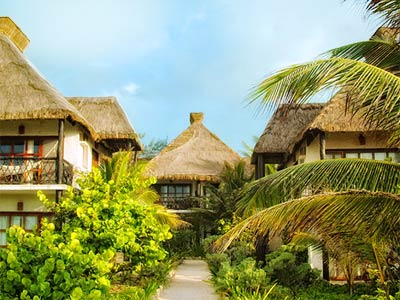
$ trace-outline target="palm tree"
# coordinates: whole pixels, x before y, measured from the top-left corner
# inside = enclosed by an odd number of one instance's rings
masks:
[[[246,229],[253,229],[256,236],[276,235],[286,230],[293,236],[302,232],[312,232],[324,238],[324,243],[334,243],[335,239],[350,241],[356,237],[360,238],[362,242],[374,245],[383,241],[398,244],[400,214],[400,198],[398,194],[398,186],[400,178],[400,164],[386,162],[342,159],[344,160],[329,160],[295,166],[281,171],[256,181],[246,187],[238,208],[250,216],[230,231],[218,244],[226,246]],[[390,142],[395,143],[400,141],[400,124],[399,120],[400,102],[400,47],[398,41],[398,29],[385,29],[386,31],[370,40],[351,44],[331,50],[315,61],[288,67],[265,79],[254,91],[251,102],[258,103],[260,111],[273,108],[284,103],[295,106],[307,101],[319,91],[334,89],[347,92],[348,112],[360,114],[368,125],[393,132]],[[385,25],[400,26],[400,5],[398,1],[390,0],[365,1],[369,13],[381,15]]]
[[[211,185],[206,185],[206,196],[202,197],[206,204],[205,207],[193,210],[201,214],[201,220],[215,233],[219,224],[217,223],[222,220],[229,223],[233,220],[240,195],[240,191],[243,187],[254,179],[254,173],[249,169],[249,165],[245,160],[241,160],[233,165],[225,162],[224,167],[220,175],[220,179],[221,181],[218,187]]]
[[[159,196],[154,190],[143,187],[144,188],[138,190],[137,184],[140,178],[143,179],[142,182],[146,182],[145,186],[150,179],[144,179],[142,174],[146,163],[134,162],[131,152],[119,152],[110,159],[105,160],[99,167],[103,178],[108,181],[113,180],[119,190],[123,190],[130,193],[144,205],[150,206],[154,208],[156,213],[155,214],[156,219],[162,224],[167,224],[172,228],[187,227],[189,224],[181,219],[175,214],[168,212],[166,208],[160,204],[158,204]]]

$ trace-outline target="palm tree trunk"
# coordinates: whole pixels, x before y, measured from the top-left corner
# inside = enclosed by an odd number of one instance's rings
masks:
[[[262,266],[264,266],[266,262],[266,258],[265,257],[268,252],[269,246],[269,233],[265,236],[257,238],[257,240],[255,246],[256,261],[260,263],[261,263]]]
[[[328,281],[330,280],[329,267],[329,256],[327,250],[324,248],[323,247],[322,254],[323,258],[322,267],[322,271],[323,279]]]

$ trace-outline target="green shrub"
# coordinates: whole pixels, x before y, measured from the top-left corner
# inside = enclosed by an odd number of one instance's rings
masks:
[[[221,268],[223,263],[227,263],[230,264],[230,260],[229,256],[225,253],[215,253],[213,254],[207,254],[206,256],[206,260],[211,273],[215,278]]]
[[[114,286],[114,287],[110,294],[106,299],[109,300],[148,300],[153,299],[152,297],[156,291],[158,287],[158,284],[154,282],[150,282],[146,287],[126,286]]]
[[[215,282],[217,291],[222,292],[226,292],[228,295],[238,288],[248,291],[248,292],[261,291],[265,290],[269,285],[270,281],[266,276],[266,274],[264,270],[257,267],[256,261],[252,258],[247,258],[243,260],[243,261],[236,265],[231,266],[228,262],[223,262],[220,269],[217,274],[215,278]]]
[[[29,299],[38,300],[50,299],[54,300],[69,299],[73,300],[86,299],[102,299],[109,289],[110,283],[107,276],[111,266],[109,262],[115,253],[106,250],[103,254],[96,254],[92,251],[82,246],[74,234],[67,240],[54,231],[54,224],[43,223],[41,232],[27,233],[19,227],[11,227],[8,232],[8,247],[0,252],[0,295],[3,300]]]
[[[117,180],[106,180],[98,168],[79,179],[80,192],[76,193],[71,189],[65,192],[64,196],[58,203],[48,200],[42,192],[40,198],[50,211],[55,213],[55,222],[62,225],[60,232],[64,237],[75,233],[83,246],[97,253],[110,249],[123,252],[126,260],[129,265],[129,272],[139,274],[148,268],[153,268],[166,259],[167,253],[163,247],[165,241],[172,237],[167,224],[160,223],[156,216],[157,210],[151,201],[145,202],[145,196],[153,197],[152,193],[148,188],[154,181],[142,179],[140,173],[134,173],[127,179],[121,178]]]
[[[102,169],[95,169],[90,173],[82,175],[78,182],[80,188],[79,193],[70,188],[58,202],[48,200],[43,193],[38,192],[40,199],[54,215],[54,221],[56,225],[43,223],[39,231],[28,233],[16,226],[8,230],[8,247],[0,252],[0,300],[20,299],[33,300],[55,299],[105,299],[110,283],[111,260],[117,250],[125,254],[125,263],[120,267],[114,269],[120,278],[136,278],[135,283],[144,286],[164,281],[171,265],[166,259],[167,254],[162,244],[171,237],[167,213],[161,212],[155,204],[158,196],[149,188],[154,182],[154,178],[148,179],[143,178],[141,166],[131,165],[131,155],[122,153],[104,164]]]
[[[177,259],[181,259],[185,257],[201,257],[205,255],[202,248],[197,241],[197,234],[195,230],[189,229],[184,229],[182,230],[175,230],[172,232],[173,236],[170,240],[166,241],[164,245],[166,250],[169,252],[169,256]]]
[[[296,252],[287,247],[283,246],[280,249],[271,253],[266,256],[266,263],[265,270],[267,275],[271,277],[272,280],[276,280],[280,284],[289,288],[292,292],[293,296],[295,297],[299,288],[311,285],[318,277],[319,272],[312,270],[309,264],[305,262],[301,262],[303,257],[297,258]]]

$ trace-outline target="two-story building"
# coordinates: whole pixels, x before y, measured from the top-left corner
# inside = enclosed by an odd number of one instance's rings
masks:
[[[303,104],[297,107],[280,106],[273,115],[256,145],[252,157],[252,162],[256,167],[256,178],[265,177],[265,164],[276,164],[280,169],[303,163],[326,159],[345,158],[357,158],[381,160],[389,160],[395,162],[400,162],[400,153],[397,146],[389,146],[390,132],[378,129],[365,123],[359,113],[354,115],[346,110],[346,91],[338,92],[327,104]],[[311,266],[323,270],[322,253],[309,248],[309,258]],[[332,260],[328,271],[331,279],[339,279],[343,274]],[[358,276],[362,273],[360,268]]]
[[[23,53],[30,41],[10,18],[0,17],[0,194],[0,245],[5,245],[5,230],[15,223],[30,231],[38,223],[41,217],[50,215],[37,198],[37,191],[42,190],[49,199],[57,201],[67,187],[75,185],[76,175],[82,171],[88,171],[105,157],[110,157],[112,153],[120,149],[137,151],[141,149],[138,138],[120,106],[114,97],[98,98],[66,98],[45,79],[26,58]]]

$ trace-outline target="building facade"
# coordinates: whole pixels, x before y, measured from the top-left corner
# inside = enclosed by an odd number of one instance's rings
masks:
[[[342,91],[336,94],[327,104],[304,104],[297,107],[280,106],[274,114],[269,122],[255,147],[252,157],[252,163],[256,165],[256,178],[264,177],[265,164],[276,164],[280,170],[294,165],[321,160],[341,158],[354,158],[384,160],[395,162],[400,162],[400,153],[397,146],[391,146],[389,142],[391,132],[367,125],[360,114],[353,114],[346,110],[346,92]],[[309,247],[309,261],[312,266],[323,271],[322,253]],[[329,270],[330,279],[334,280],[343,279],[343,274],[334,261],[330,259]],[[361,276],[363,272],[361,265],[357,275]]]
[[[6,244],[6,229],[13,225],[18,225],[30,231],[39,223],[41,218],[51,216],[37,197],[37,191],[42,191],[50,200],[57,201],[64,191],[71,186],[76,187],[76,179],[79,173],[89,171],[106,157],[110,157],[112,153],[120,149],[137,151],[141,149],[140,143],[133,129],[115,98],[111,97],[99,98],[66,98],[52,86],[46,79],[42,77],[25,57],[22,52],[30,42],[25,35],[11,19],[3,16],[0,20],[0,185],[0,247]]]
[[[179,213],[188,212],[190,208],[197,207],[200,205],[194,199],[205,195],[205,186],[209,184],[218,185],[220,181],[219,176],[223,169],[226,163],[233,164],[240,161],[241,157],[211,132],[203,125],[203,113],[190,113],[190,126],[168,145],[154,158],[149,162],[148,175],[157,177],[157,182],[154,187],[160,195],[162,204],[169,209]]]

